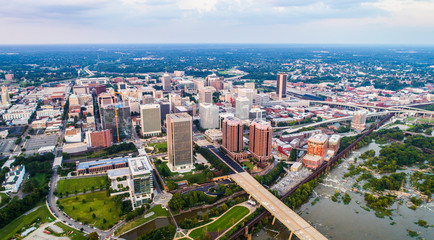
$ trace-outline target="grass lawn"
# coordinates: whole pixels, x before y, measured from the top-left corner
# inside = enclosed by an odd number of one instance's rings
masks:
[[[120,206],[117,205],[115,201],[115,197],[106,197],[106,191],[100,191],[102,192],[89,193],[81,195],[60,199],[59,200],[60,204],[64,207],[63,211],[68,215],[74,219],[80,222],[87,223],[100,229],[107,229],[111,226],[116,223],[120,220],[119,215],[121,213]],[[95,214],[95,218],[93,218],[93,214]],[[104,218],[106,221],[104,224]]]
[[[160,175],[160,176],[165,177],[169,177],[174,175],[176,174],[172,173],[167,165],[167,162],[163,162],[160,164],[155,164],[156,167]]]
[[[74,191],[80,192],[92,190],[92,186],[96,189],[100,189],[102,187],[106,187],[108,183],[107,177],[105,176],[100,176],[96,177],[80,178],[67,179],[63,179],[58,182],[57,189],[58,194],[66,195],[64,194],[69,191],[69,194],[74,193],[76,192]]]
[[[167,217],[169,216],[169,212],[165,209],[160,206],[162,205],[156,205],[145,213],[144,215],[137,219],[130,222],[129,222],[122,227],[116,231],[116,235],[120,235],[125,232],[136,227],[141,225],[158,217]],[[143,217],[150,212],[154,212],[154,214],[153,215],[146,218]]]
[[[250,169],[251,172],[253,170],[254,166],[250,161],[246,161],[242,162]]]
[[[420,118],[416,121],[420,122],[425,123],[434,123],[434,119],[426,118]]]
[[[87,240],[88,238],[83,232],[77,231],[77,230],[66,225],[60,222],[56,222],[55,225],[63,229],[64,232],[60,234],[55,233],[54,231],[50,231],[54,236],[63,237],[68,237],[72,240]],[[69,235],[67,234],[71,232],[73,232],[73,233]]]
[[[249,213],[249,209],[243,206],[235,206],[218,219],[210,224],[197,229],[191,232],[189,236],[195,239],[199,238],[202,239],[203,235],[208,232],[216,232],[220,230],[220,232],[221,232],[231,227]]]
[[[406,121],[411,121],[411,122],[415,120],[417,118],[412,117],[408,117],[407,119],[406,117]]]
[[[148,144],[148,147],[153,147],[155,148],[153,152],[151,153],[155,154],[167,152],[167,142],[161,142],[159,143],[152,143]]]
[[[50,222],[54,220],[54,216],[51,215],[45,204],[44,205],[40,207],[36,210],[26,215],[23,215],[13,221],[1,229],[0,230],[0,240],[4,240],[13,238],[17,233],[17,232],[21,232],[22,228],[24,231],[23,227],[28,228],[28,226],[34,223],[38,223],[39,224],[47,222]]]

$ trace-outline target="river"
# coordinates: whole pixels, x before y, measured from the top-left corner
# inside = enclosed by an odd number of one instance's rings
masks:
[[[394,210],[391,217],[380,218],[376,217],[373,210],[368,211],[362,208],[367,206],[363,194],[357,193],[350,190],[355,181],[355,177],[350,177],[342,180],[343,175],[348,172],[349,162],[362,153],[373,148],[379,155],[380,146],[374,142],[368,145],[355,151],[326,175],[324,182],[318,185],[314,190],[313,197],[299,208],[294,210],[298,213],[302,211],[301,216],[310,223],[329,239],[344,240],[354,240],[377,239],[386,240],[409,239],[417,239],[409,236],[407,229],[420,233],[419,237],[425,239],[434,239],[434,228],[423,228],[414,223],[421,219],[427,221],[429,225],[434,225],[434,202],[428,203],[424,203],[414,211],[410,209],[405,204],[399,205],[396,201],[389,209]],[[288,239],[290,233],[282,224],[278,223],[271,227],[267,227],[270,231],[263,228],[251,238],[255,240],[272,239]],[[344,205],[343,202],[333,202],[330,197],[334,195],[335,190],[339,190],[341,193],[346,191],[352,199],[348,205]],[[316,204],[312,205],[312,203],[318,196],[320,200]],[[409,174],[407,177],[407,185],[409,185]],[[411,170],[407,170],[403,172],[411,172]]]

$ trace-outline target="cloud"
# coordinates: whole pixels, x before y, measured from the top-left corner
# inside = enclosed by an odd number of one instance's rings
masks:
[[[67,41],[96,41],[131,42],[152,41],[157,42],[176,41],[194,42],[198,41],[211,42],[224,41],[245,42],[278,41],[273,38],[267,38],[264,34],[275,36],[283,32],[292,39],[299,41],[304,38],[298,34],[306,34],[303,41],[327,41],[347,39],[348,42],[367,41],[381,35],[383,40],[388,38],[382,32],[398,35],[407,31],[414,33],[416,29],[425,29],[426,33],[419,31],[412,37],[427,38],[434,29],[434,0],[283,0],[86,0],[15,0],[3,3],[0,7],[0,31],[8,30],[10,38],[0,39],[0,43],[14,40],[25,41],[20,38],[28,31],[32,32],[41,29],[53,32],[51,36],[47,34],[46,39],[62,41],[66,38],[58,35],[69,36]],[[43,36],[37,36],[39,40],[43,42]],[[353,31],[353,37],[347,35]],[[360,36],[356,31],[363,32]],[[321,36],[320,40],[315,36]]]

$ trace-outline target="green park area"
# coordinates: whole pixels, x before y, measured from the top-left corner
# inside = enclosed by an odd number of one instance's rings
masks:
[[[254,165],[249,161],[244,161],[243,164],[251,170],[249,171],[253,171],[254,167]]]
[[[66,198],[59,199],[59,205],[65,213],[77,221],[94,226],[100,229],[107,229],[118,222],[120,219],[121,209],[120,204],[117,200],[121,201],[121,199],[116,197],[108,197],[106,191],[100,191],[102,192],[89,193]]]
[[[105,188],[109,185],[109,181],[106,176],[100,176],[96,177],[89,177],[81,178],[63,179],[58,182],[57,188],[57,192],[58,196],[69,195],[67,194],[72,194],[100,189]]]
[[[169,211],[161,207],[161,205],[157,205],[150,209],[144,214],[138,218],[127,223],[119,229],[116,231],[116,235],[120,235],[134,228],[154,219],[160,217],[168,217],[169,215]],[[151,215],[147,217],[144,217],[148,215]],[[153,213],[152,215],[150,214]]]
[[[152,143],[148,144],[148,147],[147,148],[151,147],[155,149],[154,150],[153,149],[152,154],[156,154],[163,153],[167,152],[167,142],[162,142],[158,143]]]
[[[199,228],[192,231],[189,236],[194,239],[203,239],[203,237],[206,233],[211,232],[216,232],[221,233],[225,230],[233,226],[240,220],[246,216],[249,212],[249,209],[243,206],[235,206],[218,219],[209,224]]]
[[[31,212],[26,215],[23,215],[17,218],[7,225],[0,230],[0,240],[5,240],[13,238],[16,234],[21,232],[29,228],[35,224],[40,224],[53,221],[54,218],[49,211],[45,204],[44,205]]]

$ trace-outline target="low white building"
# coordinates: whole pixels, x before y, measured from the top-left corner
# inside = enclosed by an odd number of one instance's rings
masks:
[[[77,143],[82,142],[82,133],[80,128],[73,128],[75,129],[70,129],[66,130],[65,135],[65,142],[68,143]]]
[[[209,138],[211,141],[215,141],[222,140],[223,135],[222,131],[221,131],[217,129],[209,129],[205,131],[205,136]]]
[[[6,173],[5,180],[2,185],[5,189],[6,192],[18,192],[18,190],[20,186],[23,181],[25,173],[25,166],[21,165],[13,168],[10,172]]]

